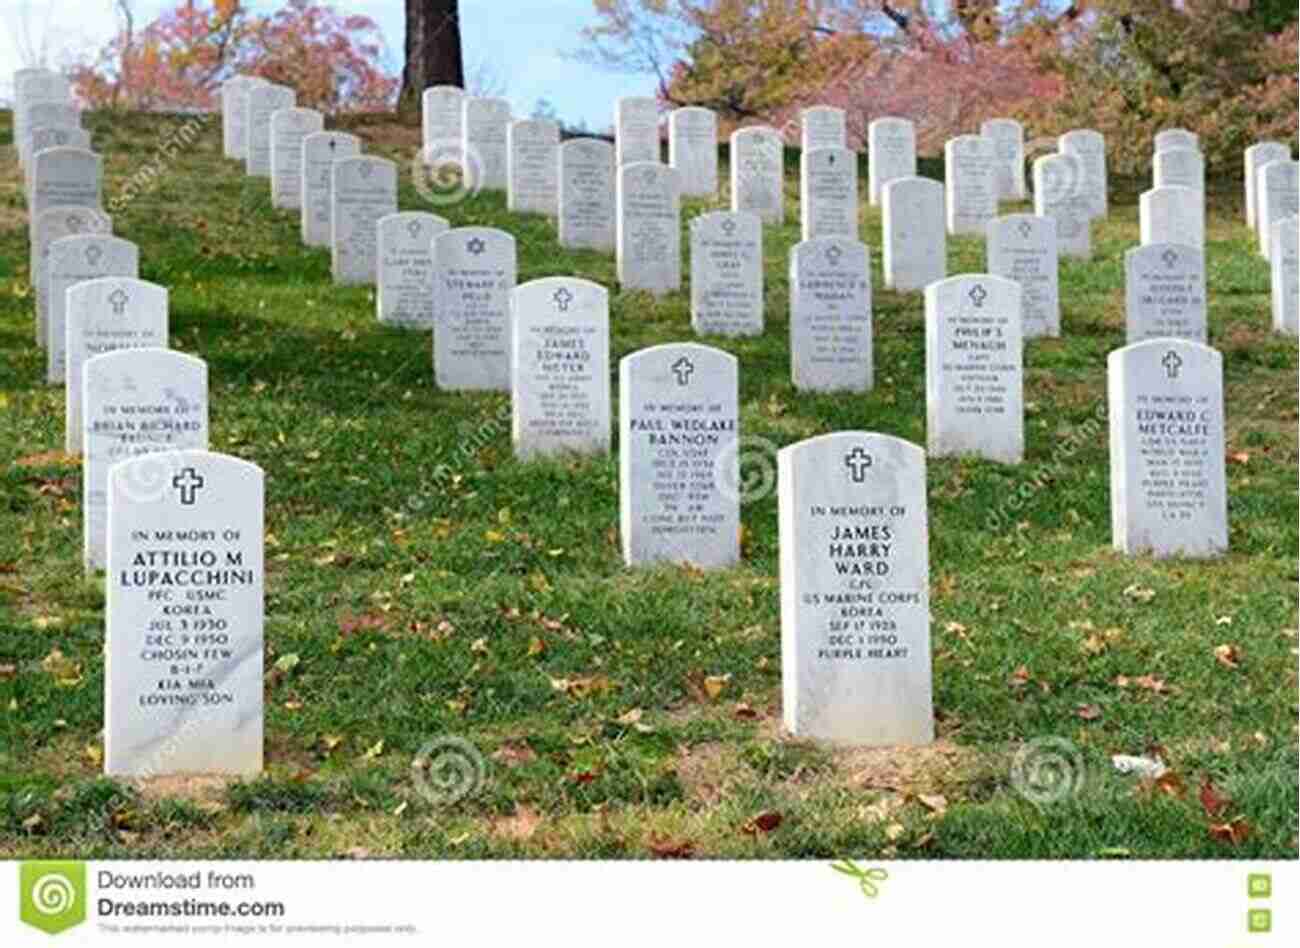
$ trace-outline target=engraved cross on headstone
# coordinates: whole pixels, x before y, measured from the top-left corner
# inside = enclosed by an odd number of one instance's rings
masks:
[[[1162,360],[1162,364],[1166,370],[1169,379],[1177,379],[1183,360],[1175,351],[1171,350],[1166,353]]]
[[[846,456],[845,463],[850,472],[852,479],[856,484],[865,482],[868,469],[873,465],[873,460],[870,454],[862,447],[858,446]]]
[[[112,306],[114,315],[119,316],[123,315],[126,307],[130,300],[129,294],[119,287],[107,298]]]
[[[689,384],[691,376],[695,370],[693,364],[683,355],[671,368],[676,375],[678,384],[682,386]]]
[[[182,472],[174,477],[171,485],[180,492],[182,506],[195,504],[198,490],[205,486],[205,479],[192,468],[185,468]]]

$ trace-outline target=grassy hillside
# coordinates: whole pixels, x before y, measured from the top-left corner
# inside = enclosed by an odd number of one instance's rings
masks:
[[[52,854],[103,857],[647,857],[1295,857],[1296,851],[1297,354],[1295,341],[1271,335],[1267,266],[1255,253],[1233,185],[1210,196],[1211,343],[1224,354],[1228,428],[1231,553],[1215,563],[1122,558],[1110,550],[1104,357],[1123,342],[1123,252],[1138,241],[1137,204],[1129,186],[1095,233],[1095,261],[1062,265],[1063,339],[1031,341],[1026,350],[1026,463],[1015,468],[967,459],[929,464],[934,673],[939,740],[924,750],[833,751],[781,737],[776,496],[744,506],[743,566],[726,572],[623,569],[617,544],[617,458],[520,464],[510,454],[507,396],[447,394],[433,387],[429,336],[379,327],[371,290],[331,286],[327,253],[300,246],[297,217],[270,209],[268,186],[222,158],[216,122],[116,218],[116,232],[141,245],[141,276],[171,288],[172,345],[210,364],[212,448],[254,461],[267,471],[266,777],[250,782],[174,779],[137,786],[102,779],[103,588],[80,573],[79,465],[62,455],[63,391],[43,384],[43,358],[31,342],[33,309],[19,172],[11,159],[0,166],[0,858]],[[787,253],[797,239],[797,174],[787,177],[789,225],[766,233],[767,328],[762,338],[712,342],[739,356],[743,431],[779,446],[819,433],[861,427],[925,443],[922,301],[879,289],[879,212],[863,207],[863,234],[874,249],[876,389],[866,396],[796,394],[789,383]],[[520,280],[571,273],[611,286],[613,355],[691,336],[686,292],[661,300],[616,291],[612,257],[560,250],[548,220],[507,215],[500,193],[431,209],[404,179],[400,206],[512,231],[520,241]],[[485,762],[477,791],[449,806],[431,805],[411,764],[429,740],[465,739]],[[113,196],[154,154],[173,119],[90,117]],[[1018,750],[1061,751],[1073,793],[1040,807],[1018,794],[1011,775]],[[371,122],[356,125],[369,150],[407,163],[419,143],[417,130]],[[1237,845],[1214,838],[1196,791],[1205,778],[1233,802],[1214,823],[1241,817],[1250,831]],[[1160,752],[1177,778],[1156,787],[1113,772],[1109,756]],[[950,241],[950,273],[983,269],[981,241]],[[1236,646],[1236,668],[1215,658],[1219,645]],[[687,201],[687,219],[711,205]]]

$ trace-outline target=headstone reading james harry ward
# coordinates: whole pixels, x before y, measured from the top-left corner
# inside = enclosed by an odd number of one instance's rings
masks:
[[[790,253],[790,344],[792,381],[797,390],[867,392],[873,384],[872,311],[871,274],[868,247],[858,241],[840,237],[823,237],[797,244]]]
[[[80,282],[108,276],[135,277],[138,273],[138,248],[134,243],[105,234],[78,234],[53,241],[50,246],[46,275],[50,305],[46,336],[47,384],[63,384],[65,379],[67,294],[68,288]]]
[[[990,223],[986,243],[988,273],[1017,282],[1022,291],[1023,335],[1024,339],[1060,336],[1059,270],[1055,220],[1025,213],[999,217]]]
[[[34,218],[29,253],[29,270],[36,297],[36,313],[35,328],[37,345],[43,349],[46,345],[47,328],[50,315],[50,302],[48,272],[49,254],[53,242],[64,237],[82,234],[112,234],[112,219],[97,208],[73,207],[56,207],[43,212]]]
[[[617,267],[618,279],[624,290],[645,290],[659,296],[680,289],[681,279],[680,222],[680,200],[676,172],[666,165],[648,162],[621,165],[617,171]]]
[[[599,285],[579,278],[555,277],[529,281],[515,290],[512,309],[512,437],[515,455],[522,459],[566,453],[603,454],[609,450],[611,433],[610,398],[608,292]]]
[[[70,455],[80,452],[83,432],[82,409],[83,366],[89,358],[121,349],[153,347],[166,348],[169,343],[168,289],[159,285],[131,277],[109,276],[78,283],[68,288],[66,322],[65,449]]]
[[[324,119],[320,112],[306,108],[289,108],[272,113],[270,126],[271,148],[271,180],[272,204],[275,208],[297,210],[301,208],[303,172],[303,142],[306,137],[323,129]]]
[[[1108,403],[1110,444],[1113,547],[1126,554],[1205,557],[1223,554],[1228,547],[1222,361],[1220,353],[1199,343],[1177,339],[1152,339],[1114,351],[1108,357]]]
[[[511,119],[510,105],[506,100],[497,98],[483,98],[467,95],[462,102],[463,168],[468,188],[472,191],[483,190],[506,190],[508,182],[508,129]]]
[[[274,112],[295,107],[297,93],[290,87],[268,83],[251,87],[247,95],[247,116],[246,120],[247,152],[245,159],[245,174],[254,177],[270,178],[272,173],[271,154],[271,117]]]
[[[1142,244],[1158,244],[1173,243],[1203,248],[1205,243],[1205,221],[1204,198],[1202,193],[1190,188],[1171,186],[1145,191],[1140,197],[1139,207],[1140,225],[1140,239]]]
[[[397,170],[395,164],[387,159],[365,156],[359,156],[335,161],[332,166],[331,197],[331,267],[335,285],[373,284],[377,279],[378,261],[378,220],[397,211]]]
[[[933,284],[926,289],[926,370],[928,454],[935,457],[972,455],[1004,463],[1020,463],[1024,452],[1021,290],[1016,282],[989,275],[961,275]]]
[[[433,247],[435,313],[433,354],[436,386],[445,390],[473,390],[510,391],[510,359],[512,298],[517,278],[517,243],[511,234],[492,228],[471,227],[448,230],[436,236]]]
[[[465,94],[461,88],[448,85],[427,87],[421,95],[422,119],[422,160],[429,165],[439,164],[459,155],[463,140],[463,105]]]
[[[979,135],[961,135],[945,143],[945,177],[948,232],[952,235],[983,236],[989,223],[998,213],[998,193],[997,174],[999,163],[993,142]]]
[[[378,279],[376,304],[379,323],[431,331],[435,324],[435,297],[433,243],[435,237],[448,229],[449,225],[445,219],[429,213],[414,211],[387,215],[377,222]]]
[[[870,122],[868,129],[868,156],[869,201],[872,206],[878,206],[882,203],[883,189],[893,181],[917,176],[917,165],[915,127],[910,120],[893,117],[883,117]]]
[[[1207,314],[1205,257],[1203,249],[1183,244],[1146,244],[1130,250],[1125,255],[1126,290],[1126,341],[1131,344],[1152,338],[1172,337],[1188,339],[1203,343],[1207,341]]]
[[[688,563],[701,568],[726,568],[739,560],[738,362],[734,355],[692,342],[657,346],[634,352],[620,362],[620,528],[624,561],[631,567],[663,562]]]
[[[558,152],[560,141],[560,129],[558,123],[550,120],[531,119],[513,121],[508,128],[508,180],[507,209],[519,213],[535,213],[555,218],[558,213]]]
[[[757,214],[765,224],[783,225],[784,218],[784,145],[779,133],[768,126],[755,126],[742,129],[732,133],[730,153],[731,208],[733,212],[751,212]]]
[[[614,120],[616,169],[620,169],[627,164],[642,162],[661,162],[658,101],[652,97],[624,97],[616,100]]]
[[[669,164],[677,171],[682,197],[711,198],[716,195],[718,187],[718,140],[717,115],[709,109],[697,107],[675,109],[669,116]]]
[[[263,765],[263,697],[264,495],[263,472],[256,465],[221,454],[190,450],[162,455],[146,455],[114,465],[109,475],[108,502],[104,768],[109,776],[152,777],[173,774],[257,774]],[[176,472],[159,482],[160,461]]]
[[[1105,138],[1101,133],[1090,129],[1077,129],[1059,136],[1058,147],[1060,153],[1074,156],[1081,162],[1083,174],[1082,187],[1090,218],[1105,218],[1109,213],[1109,180]]]
[[[839,432],[806,440],[782,449],[779,455],[779,529],[783,702],[785,727],[794,737],[863,746],[926,744],[934,737],[929,620],[928,526],[925,453],[919,446],[890,436],[863,432]]]
[[[208,447],[208,385],[206,364],[200,359],[160,347],[112,351],[89,359],[84,363],[82,392],[83,518],[83,561],[87,573],[105,567],[108,473],[113,464],[139,455]],[[158,482],[178,472],[164,459],[154,475]]]
[[[334,161],[357,156],[361,153],[360,140],[354,135],[337,132],[312,133],[304,138],[302,148],[302,179],[301,234],[304,245],[308,247],[326,247],[330,246],[332,205],[332,170]]]
[[[994,118],[982,122],[980,135],[993,143],[997,164],[995,172],[998,201],[1022,201],[1026,196],[1024,162],[1024,128],[1020,122],[1009,118]]]
[[[881,200],[883,241],[882,260],[885,287],[900,292],[920,290],[946,276],[946,233],[944,185],[929,178],[909,177],[892,181],[883,188]]]
[[[1054,220],[1056,228],[1058,256],[1086,260],[1091,258],[1091,213],[1086,183],[1086,169],[1081,159],[1074,154],[1055,154],[1039,157],[1033,165],[1035,215]]]
[[[1257,226],[1257,194],[1258,170],[1272,161],[1287,161],[1291,159],[1290,145],[1275,141],[1268,141],[1255,144],[1246,149],[1244,157],[1245,203],[1248,226],[1254,231]]]
[[[844,110],[829,106],[816,106],[802,110],[801,115],[801,150],[805,153],[821,148],[844,149],[848,146],[846,116]]]
[[[1275,224],[1271,244],[1271,275],[1274,331],[1294,336],[1300,333],[1300,259],[1298,253],[1300,218],[1293,216],[1280,220]]]
[[[762,223],[755,214],[719,211],[701,215],[693,219],[690,226],[691,298],[691,318],[693,331],[702,335],[714,334],[736,336],[761,334],[763,330],[764,292],[762,239]]]
[[[581,138],[564,142],[559,149],[559,213],[558,232],[560,245],[566,248],[591,250],[608,253],[614,252],[616,240],[615,210],[616,194],[613,145],[597,139]]]
[[[857,157],[854,152],[843,148],[816,148],[801,155],[801,214],[802,240],[808,240],[823,236],[842,236],[857,240],[859,234]]]

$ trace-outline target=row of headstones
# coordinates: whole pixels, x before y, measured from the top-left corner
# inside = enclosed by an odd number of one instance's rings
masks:
[[[107,634],[105,769],[114,775],[155,776],[166,773],[256,773],[263,767],[264,477],[259,467],[234,457],[172,448],[115,464],[107,478]],[[794,444],[779,452],[777,477],[785,725],[795,736],[860,745],[917,744],[933,740],[926,452],[890,435],[842,431]],[[739,416],[737,359],[721,350],[686,342],[631,353],[620,363],[620,519],[625,559],[630,565],[687,561],[702,567],[725,567],[739,560]],[[1206,556],[1227,547],[1221,357],[1213,349],[1185,340],[1149,340],[1112,353],[1108,361],[1113,541],[1120,551]],[[573,294],[568,317],[519,326],[515,344],[574,409],[573,386],[595,381],[582,410],[609,409],[604,289],[581,281],[545,280],[527,291],[550,298],[566,287]],[[104,421],[115,424],[184,399],[196,442],[205,420],[203,363],[165,350],[136,350],[98,357],[90,363],[102,372]],[[605,432],[584,433],[604,449]]]

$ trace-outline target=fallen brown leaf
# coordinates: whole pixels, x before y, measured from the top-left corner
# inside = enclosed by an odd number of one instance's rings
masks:
[[[1218,646],[1214,649],[1215,660],[1227,668],[1234,669],[1238,668],[1241,658],[1240,650],[1234,645],[1226,643]]]
[[[742,832],[755,836],[772,832],[780,826],[783,820],[782,815],[776,811],[769,811],[759,814],[747,822],[742,828]]]
[[[536,759],[536,753],[524,742],[505,741],[491,756],[493,760],[510,765],[515,765],[530,762]]]
[[[656,857],[666,859],[687,859],[692,857],[694,853],[694,843],[685,839],[677,839],[652,833],[646,845]]]
[[[514,814],[509,817],[498,820],[494,825],[494,830],[498,835],[517,840],[526,840],[531,838],[536,832],[542,822],[542,818],[539,812],[527,806],[517,803]]]
[[[1088,704],[1086,705],[1080,705],[1076,710],[1076,715],[1081,719],[1087,721],[1099,720],[1102,716],[1102,710],[1097,704]]]
[[[1231,803],[1231,799],[1221,796],[1208,776],[1203,779],[1199,792],[1199,799],[1207,816],[1213,818],[1220,816]]]
[[[1210,836],[1216,840],[1234,845],[1238,845],[1248,837],[1250,832],[1250,826],[1243,817],[1238,817],[1230,821],[1220,824],[1211,824],[1209,828]]]

